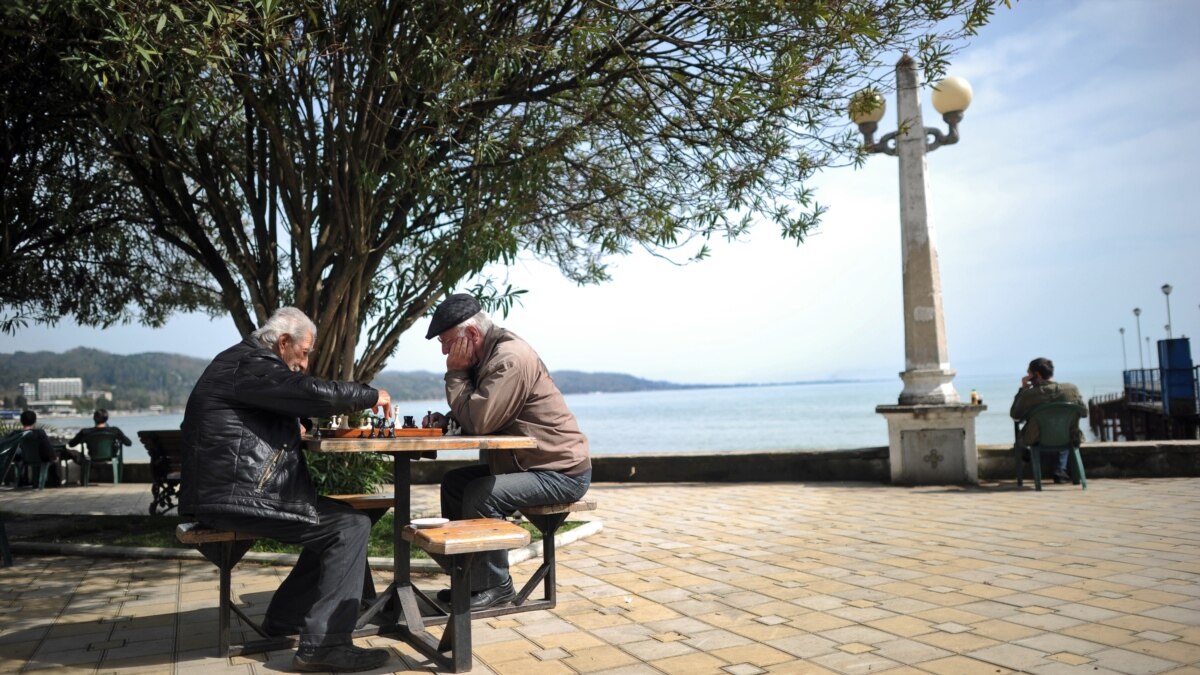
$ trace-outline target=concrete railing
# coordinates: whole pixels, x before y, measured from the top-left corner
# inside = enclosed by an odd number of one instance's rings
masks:
[[[802,450],[771,452],[742,452],[652,455],[605,455],[593,457],[593,482],[712,482],[847,481],[887,483],[890,477],[887,447],[821,451]],[[1141,442],[1088,443],[1081,448],[1088,478],[1112,478],[1200,476],[1200,441],[1149,441]],[[982,481],[1011,480],[1016,476],[1011,446],[981,445],[979,449],[979,476]],[[473,463],[471,458],[414,461],[412,465],[413,484],[437,484],[448,469]],[[123,482],[151,482],[149,463],[126,462],[124,466]],[[92,482],[110,482],[111,478],[106,465],[93,466]],[[1043,457],[1048,477],[1051,458]]]

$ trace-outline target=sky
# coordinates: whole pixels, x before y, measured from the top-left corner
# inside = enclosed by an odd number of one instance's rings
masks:
[[[1004,9],[953,59],[947,73],[969,79],[975,96],[962,124],[960,144],[940,148],[928,156],[932,237],[938,249],[950,364],[963,378],[1012,373],[1016,384],[1030,359],[1041,355],[1055,360],[1060,380],[1082,372],[1114,372],[1156,362],[1144,342],[1166,338],[1167,299],[1159,288],[1169,282],[1173,335],[1200,336],[1200,208],[1200,3],[1189,0],[1022,0]],[[897,159],[876,154],[863,167],[828,170],[813,180],[817,200],[829,208],[818,231],[800,245],[781,239],[775,226],[765,222],[737,243],[715,242],[710,260],[680,267],[643,253],[613,261],[613,280],[598,286],[575,287],[550,266],[527,257],[507,270],[507,282],[530,291],[512,313],[498,321],[531,342],[550,369],[629,373],[644,378],[689,383],[755,383],[896,377],[904,361]],[[192,315],[174,317],[163,330],[124,325],[100,331],[64,322],[55,327],[33,326],[0,337],[0,352],[70,349],[81,345],[121,354],[161,351],[209,358],[238,339],[231,320]],[[423,340],[427,319],[406,333],[386,369],[442,371],[445,362],[436,343]],[[943,126],[924,91],[921,97],[926,126]],[[896,129],[894,96],[878,134]],[[1142,308],[1139,346],[1133,307]]]

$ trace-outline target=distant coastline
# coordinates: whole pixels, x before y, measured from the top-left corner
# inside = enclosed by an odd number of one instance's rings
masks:
[[[206,359],[156,352],[128,355],[119,355],[88,348],[77,348],[60,353],[46,351],[30,352],[0,353],[0,393],[13,409],[22,382],[36,382],[38,378],[81,377],[86,390],[112,391],[112,400],[107,406],[114,415],[179,414],[194,384],[208,364]],[[647,379],[623,373],[558,370],[551,373],[563,394],[579,394],[771,387],[801,385],[864,382],[871,380],[836,379],[761,383],[681,383]],[[441,398],[444,394],[443,374],[426,371],[383,371],[371,382],[372,386],[387,389],[396,401],[421,401]],[[150,408],[161,405],[161,410]]]

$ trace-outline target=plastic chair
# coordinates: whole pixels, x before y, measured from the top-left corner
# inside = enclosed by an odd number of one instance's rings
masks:
[[[25,433],[15,434],[0,440],[0,484],[5,484],[9,473],[13,466],[16,457],[19,451],[19,444]],[[14,488],[17,482],[14,479]]]
[[[1022,428],[1031,422],[1036,422],[1039,434],[1039,443],[1028,447],[1036,491],[1042,491],[1042,476],[1040,456],[1043,451],[1057,453],[1067,449],[1074,460],[1076,477],[1072,483],[1082,483],[1082,489],[1088,489],[1079,446],[1072,441],[1072,433],[1077,427],[1084,411],[1082,404],[1063,401],[1040,404],[1014,423],[1015,442],[1014,453],[1018,486],[1023,486],[1023,471],[1021,451],[1024,447],[1020,440]]]
[[[90,468],[96,462],[109,462],[112,467],[114,485],[119,485],[123,466],[123,448],[116,433],[103,430],[98,430],[88,434],[83,442],[87,451],[86,455],[89,461],[84,462],[82,469],[83,483],[85,487],[90,485]]]
[[[46,482],[51,461],[43,460],[40,454],[40,449],[37,436],[32,433],[26,433],[21,437],[19,446],[23,464],[29,469],[31,488],[38,490],[43,490]]]
[[[25,434],[13,436],[0,441],[0,482],[7,476],[18,450],[20,442]],[[13,562],[5,525],[2,519],[0,519],[0,566],[12,566]]]

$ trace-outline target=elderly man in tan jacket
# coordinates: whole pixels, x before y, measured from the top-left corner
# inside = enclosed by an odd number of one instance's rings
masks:
[[[452,417],[467,435],[525,435],[537,439],[537,449],[486,453],[487,463],[452,470],[444,476],[441,487],[442,516],[452,519],[502,518],[525,506],[574,502],[587,492],[592,475],[587,440],[540,358],[530,345],[510,331],[493,324],[475,297],[462,293],[450,295],[435,311],[426,339],[438,338],[446,360],[445,390]],[[515,596],[505,550],[473,557],[471,609],[483,609],[512,600]],[[425,426],[446,426],[448,418],[436,412],[425,419]],[[441,591],[438,598],[448,600],[448,591]]]

